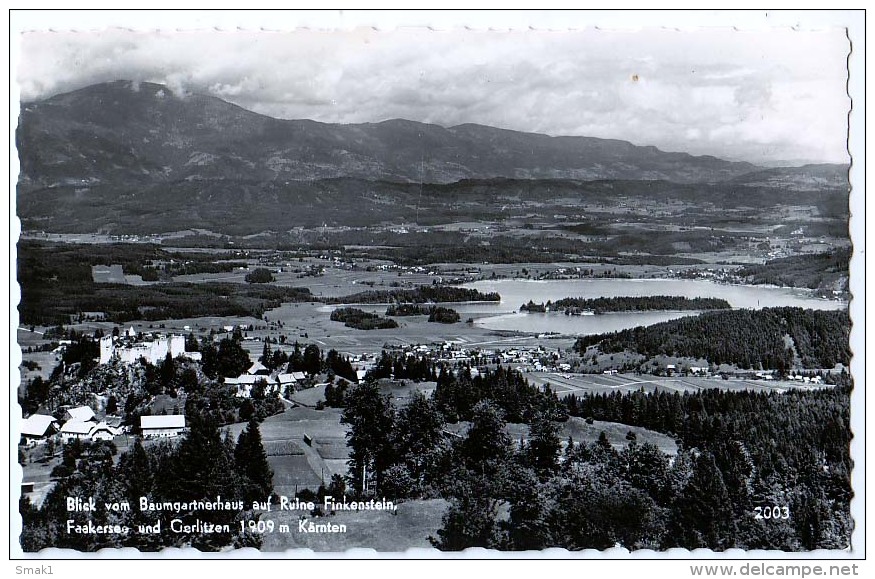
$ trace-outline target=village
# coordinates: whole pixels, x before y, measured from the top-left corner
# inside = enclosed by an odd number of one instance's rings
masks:
[[[377,365],[382,355],[389,354],[394,358],[413,358],[455,372],[466,372],[471,378],[503,366],[520,372],[541,389],[548,388],[560,394],[607,391],[661,390],[687,392],[711,388],[760,390],[782,392],[790,388],[823,387],[831,370],[794,370],[784,374],[775,371],[747,370],[698,364],[694,361],[665,357],[652,363],[647,374],[632,369],[622,357],[587,352],[584,356],[567,349],[549,349],[543,345],[496,348],[466,347],[462,341],[447,340],[441,343],[401,345],[366,353],[339,352],[339,356],[350,364],[355,376],[342,377],[326,372],[289,371],[285,366],[271,369],[260,361],[253,362],[239,375],[221,377],[217,382],[239,400],[276,395],[289,409],[298,406],[317,408],[324,403],[325,388],[334,383],[363,382]],[[87,396],[87,404],[60,407],[54,414],[34,413],[23,419],[20,445],[25,451],[51,442],[50,460],[62,444],[77,440],[83,442],[112,441],[135,434],[146,440],[178,437],[186,431],[185,415],[181,414],[141,415],[137,424],[126,423],[120,408],[108,408],[107,401],[110,391]],[[182,363],[199,364],[203,359],[200,351],[187,351],[185,334],[138,333],[132,326],[125,330],[99,338],[99,365],[131,366],[143,362],[157,366],[169,357]],[[216,340],[238,331],[251,351],[263,342],[280,351],[292,352],[292,344],[281,346],[267,338],[252,337],[242,329],[252,326],[224,325],[215,329]],[[62,340],[52,353],[59,363],[70,340]],[[418,390],[428,393],[434,388],[425,384]]]

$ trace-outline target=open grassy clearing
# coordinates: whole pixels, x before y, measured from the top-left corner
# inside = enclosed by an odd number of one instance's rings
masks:
[[[380,387],[381,392],[390,396],[391,400],[398,406],[406,405],[415,393],[421,393],[427,397],[431,395],[436,387],[436,382],[423,382],[417,383],[407,380],[380,380]]]
[[[263,441],[294,440],[302,440],[305,433],[314,438],[330,438],[334,437],[344,440],[347,427],[340,423],[341,410],[330,408],[319,411],[309,408],[297,407],[267,418],[259,425]],[[237,423],[225,427],[235,438],[245,427],[246,423]]]
[[[274,510],[263,515],[262,520],[275,521],[277,530],[281,523],[289,526],[289,533],[274,532],[265,534],[261,552],[274,552],[292,549],[310,549],[316,552],[341,552],[354,548],[372,549],[382,552],[402,552],[411,548],[429,548],[428,536],[435,536],[441,525],[441,519],[448,505],[444,499],[406,501],[398,504],[396,511],[343,511],[331,516],[310,518],[309,513],[304,513],[313,524],[329,523],[346,525],[346,533],[301,533],[298,529],[298,522],[303,512]]]
[[[431,395],[436,386],[436,382],[429,382],[415,383],[409,380],[382,380],[379,382],[381,391],[389,396],[396,405],[401,406],[405,405],[416,392],[420,392],[427,396]],[[295,403],[312,408],[320,401],[325,401],[325,384],[295,392],[290,398]]]
[[[677,444],[672,437],[647,429],[614,422],[595,421],[591,424],[587,423],[585,419],[580,417],[569,417],[568,421],[561,423],[559,434],[563,449],[567,444],[567,440],[570,435],[575,443],[591,443],[597,441],[601,432],[605,433],[612,446],[619,451],[626,447],[630,443],[626,437],[629,431],[635,433],[639,443],[648,442],[655,445],[663,452],[674,456],[677,452]],[[508,423],[506,429],[512,440],[517,446],[521,439],[528,439],[529,433],[529,425],[517,423]],[[464,436],[470,426],[468,422],[461,421],[454,424],[448,424],[445,430],[459,435]]]
[[[345,474],[348,451],[345,437],[347,426],[340,423],[340,410],[328,408],[320,411],[302,407],[296,407],[265,419],[259,427],[271,467],[274,472],[273,483],[277,494],[294,495],[296,491],[306,487],[315,490],[323,481],[327,484],[333,474]],[[224,428],[235,440],[246,426],[242,422]],[[305,436],[310,438],[310,445],[305,440]]]
[[[581,417],[570,417],[568,421],[564,423],[560,433],[565,442],[570,435],[575,443],[582,442],[587,444],[597,441],[601,432],[605,433],[612,446],[618,451],[628,446],[627,434],[631,431],[636,435],[637,442],[641,444],[646,442],[655,445],[663,452],[670,455],[677,455],[677,445],[674,438],[648,429],[614,422],[594,421],[590,425]]]
[[[307,388],[296,392],[288,398],[297,404],[308,407],[315,407],[320,400],[324,401],[326,384],[322,384],[311,388]]]
[[[531,334],[493,331],[464,322],[469,317],[477,317],[482,314],[462,313],[463,322],[453,324],[440,324],[427,322],[427,316],[396,317],[400,327],[394,329],[360,330],[345,327],[342,322],[333,322],[328,318],[335,307],[316,303],[287,304],[267,312],[264,317],[271,322],[282,322],[283,327],[279,330],[247,332],[252,336],[258,337],[268,333],[274,337],[279,333],[286,334],[289,341],[283,349],[290,351],[295,340],[316,343],[322,350],[335,349],[342,353],[377,353],[386,345],[404,346],[422,344],[441,344],[447,341],[455,341],[463,347],[506,348],[525,346],[534,347],[541,343],[550,348],[569,347],[574,343],[573,337],[562,340],[540,339]],[[367,311],[386,312],[384,306],[360,306]],[[250,350],[260,356],[261,344],[257,342],[249,345]]]
[[[356,259],[356,268],[352,269],[336,266],[333,261],[308,256],[301,261],[295,259],[282,264],[283,269],[305,270],[310,267],[325,270],[319,275],[310,275],[294,271],[276,272],[280,264],[268,266],[273,272],[275,280],[271,284],[290,287],[308,287],[313,295],[323,297],[338,297],[372,289],[412,288],[439,282],[446,276],[408,271],[382,270],[378,267],[392,264],[384,260],[368,260]],[[248,259],[249,270],[237,270],[230,272],[186,275],[174,276],[173,281],[197,283],[222,281],[226,282],[245,283],[245,277],[254,267],[263,266],[254,259]],[[368,271],[369,266],[373,271]]]

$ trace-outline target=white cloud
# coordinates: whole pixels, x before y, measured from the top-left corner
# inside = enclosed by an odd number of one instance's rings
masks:
[[[152,33],[111,30],[98,33],[23,33],[19,82],[23,100],[42,98],[95,83],[123,78],[164,83],[175,93],[206,92],[264,114],[285,118],[310,118],[325,122],[373,122],[397,117],[446,125],[474,122],[519,130],[616,138],[673,150],[758,161],[785,159],[843,161],[849,103],[845,90],[847,42],[844,31],[812,32],[777,30],[762,32],[648,30],[636,32],[512,32],[399,30],[392,33],[363,29],[340,33],[305,30],[294,32],[202,32]]]

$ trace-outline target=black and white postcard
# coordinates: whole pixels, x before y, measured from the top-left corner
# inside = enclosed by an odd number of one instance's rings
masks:
[[[14,557],[157,557],[168,548],[219,556],[332,558],[358,548],[383,556],[452,557],[464,552],[499,558],[520,555],[648,557],[694,553],[714,558],[759,553],[846,560],[864,557],[863,418],[863,247],[862,178],[859,78],[860,13],[804,13],[792,27],[779,13],[745,26],[710,23],[647,26],[635,12],[603,24],[576,12],[542,26],[327,26],[296,26],[294,13],[279,14],[273,26],[210,24],[179,24],[174,13],[123,14],[117,27],[88,12],[68,27],[49,13],[13,13],[10,198],[11,246],[11,552]]]

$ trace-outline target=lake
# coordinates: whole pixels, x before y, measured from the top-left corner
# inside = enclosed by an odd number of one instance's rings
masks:
[[[530,300],[539,303],[570,297],[594,298],[599,297],[635,297],[659,295],[723,298],[734,308],[755,308],[788,306],[827,310],[847,308],[846,302],[816,298],[808,290],[767,286],[730,285],[701,280],[659,279],[595,279],[591,280],[551,280],[541,281],[519,280],[487,280],[470,283],[463,286],[485,292],[499,292],[502,302],[461,304],[452,306],[463,315],[487,315],[476,319],[475,324],[486,329],[499,330],[511,330],[540,333],[554,332],[577,335],[604,333],[645,325],[649,325],[700,313],[696,311],[620,312],[589,316],[567,316],[562,313],[519,313],[519,307]]]

